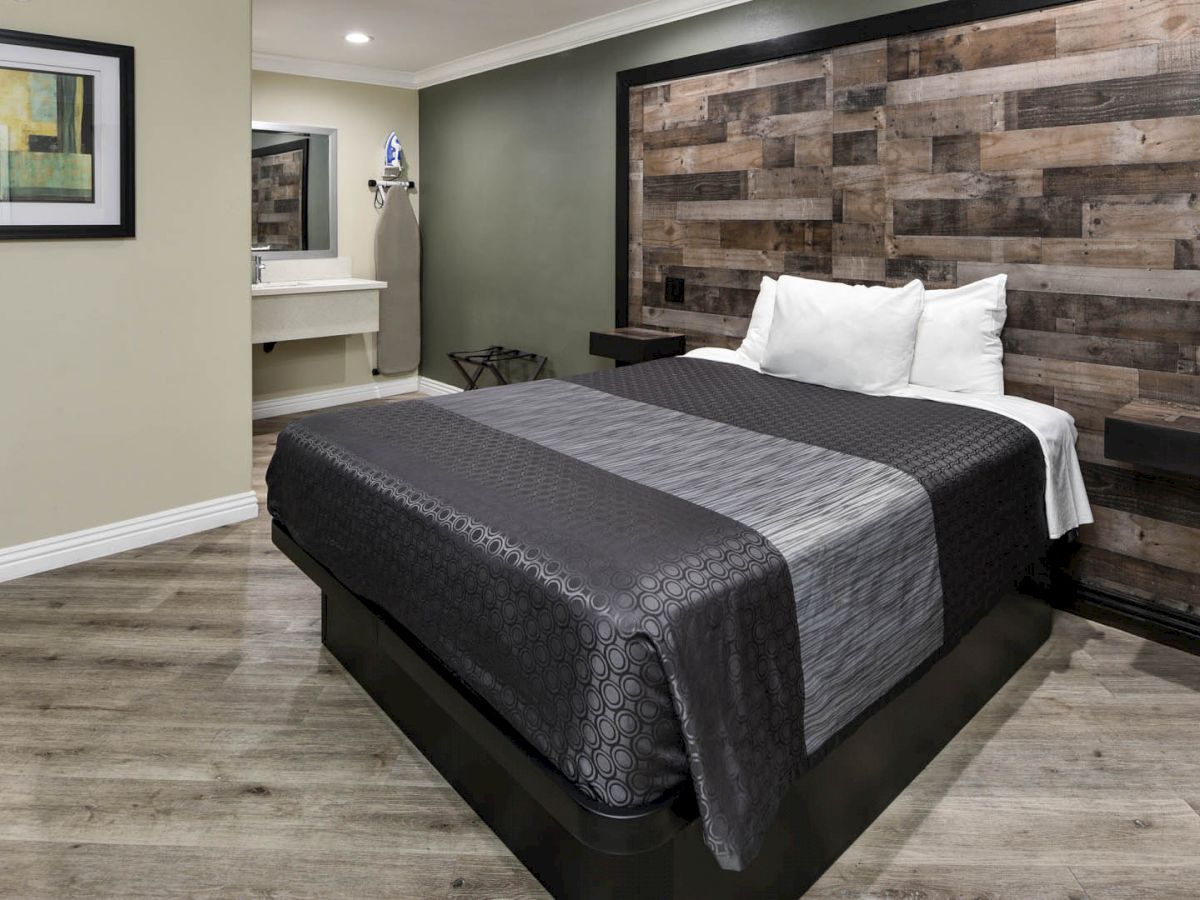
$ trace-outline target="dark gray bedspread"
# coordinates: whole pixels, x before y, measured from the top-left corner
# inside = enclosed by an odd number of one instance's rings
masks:
[[[268,473],[269,509],[299,543],[351,589],[389,611],[591,799],[616,808],[643,805],[690,777],[700,806],[706,841],[724,867],[741,868],[753,857],[787,784],[882,702],[958,641],[1045,546],[1044,462],[1037,438],[1022,425],[989,412],[919,400],[871,397],[761,376],[739,367],[694,359],[672,359],[579,377],[313,416],[283,430]]]

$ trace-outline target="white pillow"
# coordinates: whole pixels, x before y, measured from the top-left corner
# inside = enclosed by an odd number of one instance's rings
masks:
[[[924,299],[924,285],[917,279],[900,288],[855,286],[783,275],[778,282],[772,323],[761,371],[780,377],[870,394],[887,394],[906,386],[909,381],[918,324]]]
[[[761,365],[766,348],[774,311],[777,286],[776,281],[768,277],[763,277],[759,293],[754,306],[746,335],[737,353],[747,361],[756,367]]]
[[[948,391],[992,395],[1004,395],[1003,350],[1000,334],[1006,318],[1006,275],[1001,274],[954,289],[925,291],[926,302],[918,327],[914,358],[910,376],[911,383]]]

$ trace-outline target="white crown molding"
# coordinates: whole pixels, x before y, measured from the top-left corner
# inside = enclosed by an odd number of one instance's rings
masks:
[[[421,382],[416,374],[348,387],[255,401],[252,405],[252,418],[256,420],[282,415],[319,409],[417,392]]]
[[[0,548],[0,582],[47,571],[254,518],[258,515],[257,498],[252,490],[118,522],[6,548]]]
[[[639,5],[616,11],[535,36],[418,71],[415,75],[418,86],[423,88],[541,57],[743,3],[749,0],[652,0]]]
[[[413,72],[258,53],[253,54],[253,68],[257,70],[415,89],[424,88],[545,56],[747,2],[750,0],[650,0],[639,5],[616,11],[535,36]]]
[[[290,56],[254,52],[252,56],[252,69],[259,71],[343,81],[416,90],[419,86],[414,73],[384,68],[337,62],[315,60]]]
[[[458,393],[465,389],[424,376],[420,376],[420,392],[423,394],[437,396]]]

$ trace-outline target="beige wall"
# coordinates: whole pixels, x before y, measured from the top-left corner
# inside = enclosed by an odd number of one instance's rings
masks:
[[[362,277],[374,277],[374,234],[377,215],[366,181],[381,174],[384,139],[394,129],[402,141],[408,162],[408,176],[419,183],[418,124],[418,95],[416,91],[255,71],[253,75],[253,119],[330,127],[338,129],[338,254],[353,258],[353,274]],[[254,394],[255,400],[364,384],[377,380],[370,375],[374,357],[374,335],[350,336],[278,343],[270,355],[256,347],[253,354]],[[416,209],[419,194],[411,194]]]
[[[250,488],[250,430],[249,301],[246,293],[248,224],[250,0],[197,3],[192,0],[43,0],[28,4],[2,3],[4,28],[133,45],[136,51],[137,239],[0,243],[0,548],[246,491]]]

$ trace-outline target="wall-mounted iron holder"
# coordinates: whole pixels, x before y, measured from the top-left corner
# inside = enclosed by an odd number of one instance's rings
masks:
[[[401,187],[405,189],[416,189],[416,181],[408,180],[380,179],[369,179],[367,183],[369,188],[375,189],[382,187],[385,191],[394,187]]]

